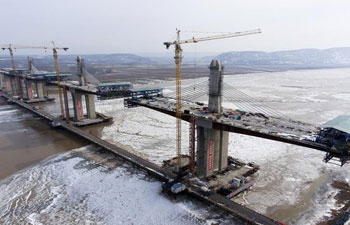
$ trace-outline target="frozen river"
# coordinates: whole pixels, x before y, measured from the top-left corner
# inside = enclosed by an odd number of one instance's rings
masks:
[[[94,154],[95,149],[88,146],[65,153],[60,153],[7,177],[0,181],[0,223],[10,224],[193,224],[229,223],[227,218],[220,219],[221,215],[196,202],[183,200],[175,204],[160,194],[160,183],[149,178],[141,172],[133,170],[129,165],[120,163],[115,157],[105,153]],[[266,140],[230,133],[229,154],[246,162],[253,161],[261,167],[258,180],[253,189],[237,201],[251,208],[274,218],[293,224],[314,224],[333,209],[340,207],[334,200],[337,190],[331,187],[332,180],[341,180],[349,183],[349,165],[342,167],[322,163],[323,153],[314,150]],[[316,124],[321,124],[339,115],[347,114],[350,109],[350,69],[329,69],[236,75],[226,75],[223,81],[260,100],[293,119]],[[98,134],[102,138],[136,153],[160,165],[162,161],[176,155],[175,144],[175,118],[141,107],[129,109],[123,107],[123,100],[112,100],[96,101],[97,111],[114,117],[113,124],[98,129]],[[183,154],[188,151],[188,124],[183,122]],[[1,110],[0,117],[9,119],[16,108],[12,107]],[[174,91],[174,82],[166,82],[159,85],[165,88],[165,92]],[[184,85],[190,85],[203,81],[207,78],[183,81]],[[52,104],[44,107],[50,112],[59,111],[56,105]],[[25,121],[27,117],[23,116],[19,120]]]
[[[337,208],[335,201],[332,197],[337,193],[331,186],[332,181],[336,179],[344,179],[348,177],[349,169],[348,164],[342,168],[322,162],[324,153],[309,149],[257,138],[230,133],[229,154],[246,162],[253,161],[261,166],[259,179],[254,188],[245,197],[246,201],[240,199],[239,202],[257,211],[289,223],[306,224],[313,224],[332,208]],[[350,109],[350,93],[349,89],[350,81],[350,69],[329,69],[323,70],[288,71],[284,72],[237,75],[225,75],[224,82],[261,101],[293,119],[315,124],[321,124],[339,115],[347,114]],[[116,144],[126,147],[135,152],[160,165],[164,160],[175,156],[175,119],[157,112],[142,107],[130,109],[123,108],[122,101],[118,100],[111,100],[111,105],[99,104],[100,110],[109,115],[113,115],[115,122],[112,126],[103,128],[103,138]],[[188,150],[188,124],[183,122],[183,152]],[[187,86],[203,81],[208,78],[202,78],[194,80],[186,80],[183,85]],[[166,92],[174,91],[174,83],[170,82],[162,85]],[[115,110],[117,106],[120,110]]]

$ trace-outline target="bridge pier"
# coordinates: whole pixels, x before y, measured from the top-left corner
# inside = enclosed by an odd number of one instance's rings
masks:
[[[73,87],[68,87],[68,90],[71,92],[74,112],[73,124],[77,126],[86,126],[105,122],[109,122],[113,120],[113,118],[104,115],[100,113],[96,113],[95,104],[95,95],[90,93],[85,92]],[[66,113],[66,119],[70,121],[69,112],[68,97],[67,93],[67,89],[65,89],[64,94],[64,101]],[[85,100],[85,110],[83,104],[83,100]],[[82,86],[76,86],[80,88]],[[83,112],[86,111],[86,113]]]
[[[228,132],[224,131],[216,130],[212,129],[212,122],[207,120],[196,120],[197,130],[197,177],[205,178],[214,174],[214,172],[222,171],[227,168],[228,160],[228,144],[229,136]],[[208,108],[209,112],[214,114],[217,113],[219,114],[222,113],[222,105],[221,107],[222,99],[222,83],[223,67],[220,61],[216,60],[213,60],[210,65],[209,90],[209,101]]]
[[[23,78],[24,86],[23,84],[24,90],[23,92],[26,98],[24,101],[27,103],[32,103],[47,102],[52,101],[55,99],[49,97],[46,88],[44,80],[39,80],[34,78],[28,77],[27,78]]]
[[[71,88],[70,91],[72,95],[74,112],[74,121],[81,121],[84,117],[84,110],[82,102],[83,98],[83,95],[85,98],[85,105],[87,114],[87,118],[93,120],[97,118],[96,114],[95,103],[95,96],[91,94],[84,94],[76,90]],[[67,104],[68,100],[67,98],[67,102],[65,99],[65,104]]]

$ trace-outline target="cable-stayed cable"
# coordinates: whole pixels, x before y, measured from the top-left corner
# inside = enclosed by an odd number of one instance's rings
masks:
[[[233,103],[240,103],[251,110],[253,110],[256,112],[261,112],[266,114],[272,116],[287,118],[289,118],[288,117],[274,109],[258,100],[250,96],[228,84],[224,83],[224,95],[226,99]]]
[[[101,83],[101,81],[99,81],[96,77],[92,75],[84,68],[83,67],[84,73],[83,73],[85,77],[87,83],[95,85],[97,85]]]

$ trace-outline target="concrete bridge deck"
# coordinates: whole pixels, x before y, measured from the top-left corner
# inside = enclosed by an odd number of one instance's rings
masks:
[[[175,174],[152,163],[123,149],[116,146],[108,142],[94,136],[66,122],[40,110],[35,109],[34,107],[19,100],[12,99],[6,95],[1,95],[6,99],[11,99],[14,103],[40,117],[52,122],[54,121],[60,123],[61,128],[79,137],[80,137],[97,146],[114,153],[119,157],[131,163],[135,166],[145,171],[152,176],[162,181],[167,182],[176,178]],[[231,214],[236,218],[240,220],[245,224],[258,224],[277,225],[282,223],[280,223],[230,200],[221,195],[214,193],[208,196],[203,195],[198,187],[194,186],[187,186],[186,193],[206,203],[211,204]]]
[[[80,92],[85,94],[89,94],[98,95],[97,88],[94,86],[81,86],[75,85],[71,83],[65,81],[61,81],[60,84],[61,87],[65,87],[65,88],[78,90]],[[57,86],[57,81],[51,81],[46,84],[50,85]]]
[[[190,113],[196,116],[196,124],[209,128],[253,136],[300,146],[314,149],[325,152],[330,152],[337,158],[350,157],[337,149],[332,149],[326,145],[314,142],[319,130],[319,128],[310,124],[292,120],[274,117],[267,117],[263,115],[255,114],[249,114],[241,115],[241,119],[227,118],[222,115],[214,115],[206,112],[202,109],[205,105],[196,103],[183,101],[182,108],[182,119],[189,122],[190,120]],[[125,99],[127,105],[143,106],[175,117],[176,115],[176,102],[174,99],[165,97],[156,97],[151,99]]]

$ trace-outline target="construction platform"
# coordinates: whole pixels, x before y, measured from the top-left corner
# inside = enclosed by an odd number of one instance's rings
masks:
[[[101,113],[96,112],[96,119],[83,118],[82,120],[74,122],[73,120],[74,118],[70,119],[72,120],[67,123],[73,124],[74,126],[81,127],[93,125],[104,123],[109,123],[113,121],[113,117],[107,116]]]
[[[186,155],[181,155],[181,168],[180,173],[174,172],[181,176],[181,179],[186,183],[190,185],[198,187],[206,190],[207,194],[218,193],[230,199],[247,190],[251,188],[255,182],[258,176],[259,166],[252,162],[248,163],[245,163],[236,158],[228,157],[228,164],[227,168],[223,171],[217,171],[212,175],[206,178],[201,180],[196,177],[195,174],[191,174],[190,167],[190,156]],[[163,160],[163,168],[167,169],[172,172],[177,170],[177,157],[167,160]]]
[[[36,115],[49,121],[58,124],[60,128],[65,130],[87,141],[96,146],[114,153],[120,158],[145,171],[150,175],[164,182],[170,182],[176,180],[176,175],[168,170],[160,167],[142,158],[99,138],[96,137],[68,123],[34,107],[19,100],[13,99],[2,93],[2,97],[27,110]],[[230,200],[228,198],[217,193],[212,193],[209,195],[204,194],[201,188],[188,182],[188,184],[183,192],[207,204],[213,205],[222,210],[233,215],[238,220],[245,224],[255,224],[280,225],[281,223],[256,212]]]

